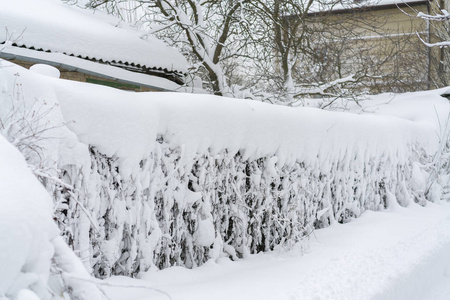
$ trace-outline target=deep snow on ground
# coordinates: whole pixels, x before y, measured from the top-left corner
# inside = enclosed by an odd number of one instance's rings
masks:
[[[242,260],[233,262],[227,259],[212,261],[201,267],[191,270],[180,267],[174,267],[164,270],[144,273],[141,280],[122,277],[114,277],[106,281],[111,284],[145,286],[159,289],[168,293],[173,300],[227,300],[232,299],[247,300],[360,299],[424,299],[446,300],[450,299],[450,205],[446,203],[433,204],[429,203],[425,208],[412,203],[407,209],[396,206],[384,212],[366,212],[362,217],[346,224],[335,224],[328,228],[315,231],[310,237],[309,248],[301,250],[299,246],[294,250],[254,255]],[[106,291],[112,300],[170,299],[166,295],[143,288],[107,287]]]
[[[29,170],[22,155],[0,135],[0,299],[4,297],[19,297],[28,294],[29,298],[19,298],[24,299],[34,299],[30,295],[43,297],[48,294],[46,283],[49,274],[50,260],[54,252],[51,242],[58,234],[57,226],[52,222],[52,205],[50,197]]]

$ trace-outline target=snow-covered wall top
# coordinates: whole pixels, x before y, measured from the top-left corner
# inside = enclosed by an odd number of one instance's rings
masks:
[[[139,167],[139,161],[152,152],[156,140],[161,136],[174,147],[182,147],[186,162],[197,153],[218,153],[225,149],[231,154],[241,152],[245,158],[256,159],[261,157],[276,156],[280,167],[302,161],[313,165],[318,162],[343,160],[348,153],[357,153],[366,159],[385,153],[397,160],[407,159],[411,145],[418,144],[432,153],[436,148],[440,122],[446,122],[449,109],[448,101],[439,96],[439,91],[400,95],[392,99],[392,95],[376,96],[370,104],[374,108],[362,111],[357,105],[353,112],[333,112],[313,108],[276,106],[249,100],[223,98],[207,95],[163,93],[151,94],[134,94],[105,87],[89,86],[74,82],[67,83],[55,80],[53,84],[65,121],[73,122],[68,124],[84,144],[93,145],[109,157],[115,156],[120,157],[121,169],[126,174]],[[326,172],[327,165],[316,166]]]
[[[0,0],[0,43],[4,42],[9,36],[15,44],[29,48],[40,49],[47,51],[61,53],[92,59],[113,62],[132,63],[150,68],[158,68],[182,72],[187,72],[187,63],[183,56],[175,49],[168,46],[153,36],[149,36],[137,31],[118,19],[98,11],[94,12],[82,9],[75,6],[69,6],[58,0],[16,0],[12,1]]]
[[[155,144],[161,137],[173,147],[183,147],[183,159],[188,163],[195,154],[218,153],[224,150],[231,154],[239,152],[246,158],[255,159],[262,157],[276,156],[279,167],[301,161],[315,166],[316,162],[342,160],[349,153],[357,153],[360,158],[368,159],[384,153],[396,160],[405,159],[410,152],[410,146],[419,145],[431,154],[437,149],[439,138],[449,119],[450,106],[447,99],[440,96],[446,90],[439,90],[395,95],[385,94],[374,96],[362,106],[348,104],[348,112],[335,112],[305,107],[288,107],[272,105],[250,100],[225,98],[208,95],[169,93],[132,93],[107,87],[57,79],[33,73],[0,59],[3,73],[17,74],[18,83],[26,82],[28,86],[40,82],[39,87],[47,96],[39,96],[49,102],[56,102],[68,127],[75,133],[83,144],[93,146],[109,157],[120,157],[121,174],[126,176],[139,169],[139,162],[153,151]],[[27,95],[34,100],[37,95]],[[28,88],[20,93],[25,95]],[[318,167],[327,169],[326,165]]]

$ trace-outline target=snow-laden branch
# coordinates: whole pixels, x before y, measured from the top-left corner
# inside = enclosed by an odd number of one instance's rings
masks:
[[[450,47],[450,41],[445,41],[434,43],[429,43],[422,39],[422,38],[417,32],[417,35],[421,42],[428,47],[439,47],[441,48]]]
[[[23,35],[27,28],[24,28],[22,32],[18,35],[16,37],[14,32],[12,32],[10,33],[7,26],[5,26],[5,35],[6,35],[4,39],[5,42],[1,44],[0,45],[0,52],[1,52],[8,47],[12,46],[12,44],[13,44],[22,38]]]
[[[188,45],[196,60],[203,66],[206,71],[215,94],[220,95],[231,95],[230,89],[228,85],[224,70],[221,65],[224,59],[231,56],[229,53],[223,53],[231,51],[229,48],[233,41],[229,41],[231,36],[237,35],[237,31],[235,31],[234,26],[239,23],[239,11],[248,0],[233,1],[227,2],[188,0],[184,1],[162,0],[155,1],[155,6],[166,19],[161,22],[166,25],[169,24],[177,26],[179,30],[185,36],[184,43]],[[172,42],[180,44],[180,41],[172,39]]]
[[[417,17],[427,20],[434,21],[441,21],[439,22],[450,20],[450,15],[448,11],[443,9],[441,10],[441,14],[432,15],[421,12],[420,11],[417,15]]]
[[[108,298],[100,288],[90,280],[94,280],[89,274],[80,260],[68,246],[62,238],[59,236],[52,240],[52,244],[54,248],[55,252],[53,259],[55,268],[58,272],[62,279],[66,288],[71,291],[72,296],[76,299],[85,300],[107,300]],[[79,279],[81,278],[86,279],[82,281]]]
[[[295,89],[295,93],[294,97],[298,97],[304,95],[319,95],[329,97],[337,97],[341,96],[338,94],[327,92],[330,88],[344,85],[342,84],[353,83],[357,82],[361,79],[356,74],[352,74],[342,78],[340,78],[330,82],[324,83],[311,84],[306,86],[297,86]]]
[[[0,52],[1,52],[8,47],[9,47],[13,44],[12,43],[10,40],[6,40],[3,44],[0,44]]]

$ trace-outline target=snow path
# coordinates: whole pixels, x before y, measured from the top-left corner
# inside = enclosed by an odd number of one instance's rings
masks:
[[[336,224],[328,228],[316,231],[311,238],[309,249],[303,256],[299,248],[284,253],[276,252],[257,255],[235,262],[224,259],[214,262],[210,262],[199,268],[192,270],[176,267],[161,271],[144,273],[141,280],[118,277],[107,280],[112,284],[151,286],[168,292],[173,300],[230,299],[268,299],[284,299],[288,300],[315,299],[427,299],[450,300],[450,204],[429,204],[425,209],[415,204],[407,208],[395,207],[383,212],[366,212],[362,217],[344,225]],[[112,300],[133,299],[168,299],[168,297],[145,289],[108,287],[107,292]]]

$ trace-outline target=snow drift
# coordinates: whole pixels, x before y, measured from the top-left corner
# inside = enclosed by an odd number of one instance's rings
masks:
[[[4,299],[24,300],[49,299],[56,295],[71,294],[76,299],[100,300],[105,298],[95,285],[89,282],[90,278],[82,263],[59,235],[59,231],[53,220],[53,207],[51,198],[45,189],[33,175],[30,171],[21,153],[0,136],[0,198],[1,202],[0,219],[0,296]],[[80,282],[80,278],[86,280]]]
[[[50,263],[54,250],[51,242],[58,234],[57,228],[52,221],[52,202],[46,191],[28,169],[22,155],[0,135],[0,196],[2,208],[0,212],[0,263],[1,267],[0,278],[0,295],[8,297],[19,297],[23,294],[37,294],[44,298],[48,293],[46,288],[50,270]]]
[[[346,222],[361,215],[365,210],[380,210],[396,202],[406,207],[411,198],[424,205],[429,187],[428,174],[432,156],[439,147],[440,122],[446,120],[450,105],[436,92],[427,92],[427,103],[416,99],[417,94],[399,96],[393,100],[386,95],[373,101],[379,109],[376,113],[338,113],[309,108],[289,108],[242,100],[197,95],[162,93],[131,93],[100,86],[66,81],[39,75],[3,62],[2,72],[11,99],[38,99],[54,107],[45,119],[52,124],[45,133],[58,139],[44,139],[39,157],[45,160],[46,169],[37,173],[54,197],[56,218],[65,238],[95,275],[100,277],[114,274],[135,275],[152,267],[163,268],[175,265],[195,267],[210,259],[225,256],[235,258],[280,247],[289,247],[311,233],[312,229],[326,226],[333,222]],[[22,83],[19,98],[12,85]]]

